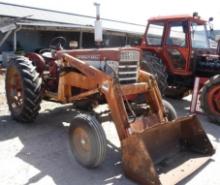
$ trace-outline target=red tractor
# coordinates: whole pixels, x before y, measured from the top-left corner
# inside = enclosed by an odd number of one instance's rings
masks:
[[[206,112],[211,122],[220,123],[220,76],[218,75],[220,71],[220,64],[219,47],[216,49],[210,48],[210,43],[206,26],[207,25],[207,21],[201,19],[198,15],[194,14],[193,16],[188,16],[184,15],[178,16],[172,16],[154,17],[149,19],[147,27],[140,46],[143,51],[145,60],[141,65],[142,69],[149,71],[156,76],[160,89],[165,94],[177,98],[182,98],[188,91],[193,89],[195,77],[204,77],[208,79],[202,87],[200,93],[201,108]]]

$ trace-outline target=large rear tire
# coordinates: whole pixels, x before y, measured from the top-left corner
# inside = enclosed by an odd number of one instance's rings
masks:
[[[173,99],[177,99],[179,100],[188,95],[189,95],[190,90],[186,87],[174,86],[170,86],[166,89],[165,94],[165,96]]]
[[[79,114],[71,121],[71,125],[69,131],[69,135],[70,147],[73,154],[78,162],[82,165],[88,168],[94,168],[100,165],[103,161],[105,159],[106,153],[107,144],[105,134],[103,129],[101,125],[94,116],[92,116],[85,114]]]
[[[168,86],[167,80],[168,76],[166,69],[166,68],[163,64],[161,59],[156,56],[150,54],[146,52],[143,55],[144,61],[142,61],[140,65],[141,69],[150,73],[154,75],[157,82],[162,95],[164,95],[165,91]]]
[[[40,109],[41,97],[41,89],[42,81],[39,74],[36,70],[36,66],[35,68],[32,63],[28,58],[24,57],[19,57],[11,60],[6,73],[6,91],[7,101],[11,115],[16,121],[23,122],[32,122],[36,117],[37,116]]]
[[[200,97],[201,107],[206,114],[209,120],[214,123],[219,124],[220,124],[220,75],[216,75],[208,80],[204,85],[200,91]]]

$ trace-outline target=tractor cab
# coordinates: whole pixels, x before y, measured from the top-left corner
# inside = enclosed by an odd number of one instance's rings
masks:
[[[220,69],[220,41],[216,44],[216,48],[212,48],[210,45],[210,40],[212,32],[212,26],[211,22],[214,18],[210,18],[209,21],[202,20],[195,12],[192,16],[186,15],[172,16],[154,17],[149,19],[147,27],[140,46],[143,51],[143,61],[141,65],[142,70],[148,71],[154,74],[159,86],[161,93],[172,98],[180,99],[189,94],[191,90],[195,89],[195,95],[199,90],[200,94],[200,101],[202,109],[206,112],[211,121],[220,123]],[[207,30],[208,25],[210,29],[210,36]],[[197,95],[193,96],[197,99]]]
[[[188,76],[192,74],[193,66],[193,62],[194,54],[199,52],[205,54],[213,52],[213,51],[210,47],[206,25],[206,21],[201,19],[197,16],[182,15],[180,16],[173,16],[153,17],[149,19],[145,34],[142,41],[141,48],[145,51],[154,53],[162,59],[166,66],[168,72],[174,75],[181,75]]]

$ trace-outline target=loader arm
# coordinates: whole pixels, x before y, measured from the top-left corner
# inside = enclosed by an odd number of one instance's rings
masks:
[[[110,76],[99,70],[89,65],[83,61],[77,58],[65,53],[58,53],[58,59],[66,66],[70,66],[76,69],[82,73],[71,72],[64,74],[60,76],[58,92],[58,97],[59,101],[69,101],[78,98],[82,98],[87,96],[91,93],[95,93],[99,92],[104,94],[110,109],[113,121],[114,121],[119,137],[121,141],[126,138],[132,133],[129,122],[128,117],[124,103],[124,96],[137,94],[145,94],[146,98],[150,104],[152,109],[158,117],[158,123],[162,123],[167,121],[162,103],[162,99],[155,80],[152,75],[146,72],[142,71],[140,73],[139,83],[137,83],[126,85],[119,85],[119,83]],[[71,87],[75,87],[74,86],[89,90],[87,92],[79,94],[75,97],[71,95]],[[142,128],[139,132],[144,130],[147,125],[143,123]],[[134,126],[136,124],[135,122],[131,124]]]

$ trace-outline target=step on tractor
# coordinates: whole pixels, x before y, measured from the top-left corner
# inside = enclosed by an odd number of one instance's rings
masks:
[[[208,22],[200,18],[196,12],[192,16],[188,15],[170,16],[153,17],[149,19],[147,27],[140,46],[143,52],[144,60],[141,64],[141,68],[154,74],[158,82],[159,87],[162,93],[169,97],[180,99],[189,93],[189,91],[193,89],[195,78],[198,77],[206,78],[206,83],[200,88],[200,101],[201,107],[211,121],[216,123],[220,123],[220,75],[219,77],[220,69],[220,49],[218,44],[217,50],[210,47],[210,35],[207,31],[207,25],[211,25],[212,17]]]
[[[26,56],[21,56],[11,60],[6,73],[6,92],[8,105],[12,116],[16,121],[28,123],[34,121],[40,108],[41,99],[63,103],[74,103],[78,109],[78,113],[72,118],[69,130],[69,145],[73,155],[80,164],[88,168],[94,168],[100,165],[103,161],[106,155],[107,145],[105,133],[101,125],[104,121],[109,120],[114,122],[121,144],[122,166],[126,176],[139,184],[148,185],[174,184],[190,174],[202,165],[208,162],[210,157],[215,151],[200,123],[197,117],[193,115],[185,117],[177,118],[174,108],[167,102],[162,99],[160,92],[155,79],[151,74],[140,69],[139,67],[142,55],[140,49],[133,47],[98,49],[80,49],[66,50],[62,49],[61,44],[64,39],[61,37],[53,39],[53,43],[49,49],[42,50],[38,53],[27,53]],[[146,101],[138,103],[137,98],[144,95]],[[105,107],[100,111],[99,106]]]

